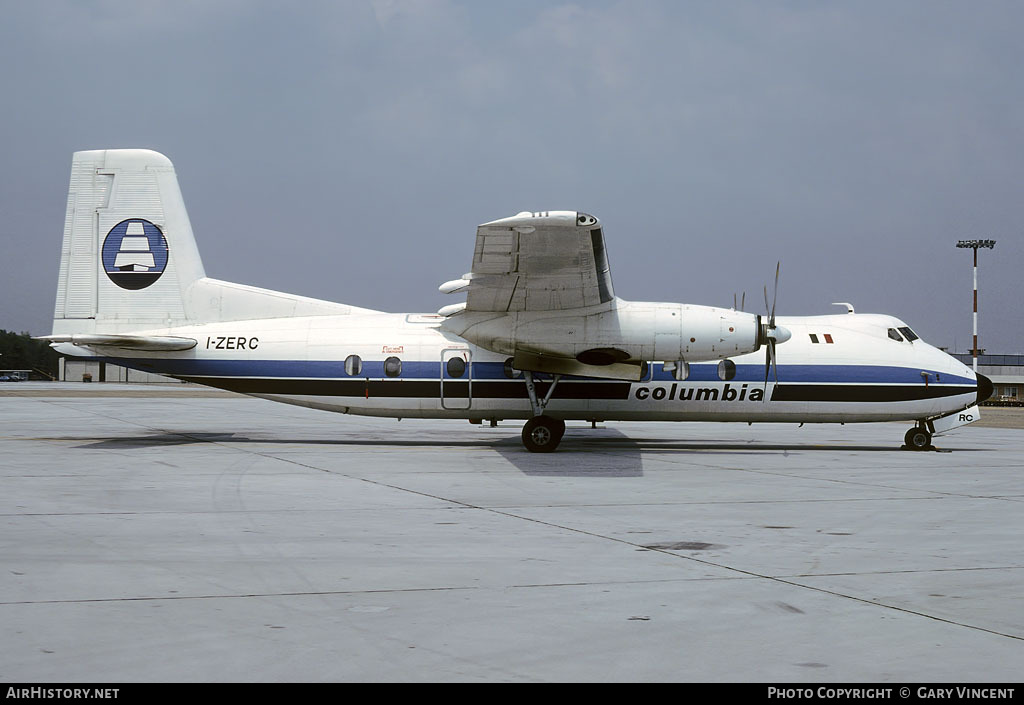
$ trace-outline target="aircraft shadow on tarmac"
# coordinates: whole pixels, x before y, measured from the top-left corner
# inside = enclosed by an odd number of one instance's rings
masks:
[[[646,448],[617,430],[601,429],[595,432],[577,435],[568,432],[558,453],[534,454],[523,449],[519,436],[473,440],[422,438],[418,439],[336,438],[292,438],[250,437],[233,433],[187,432],[167,432],[138,436],[79,437],[62,440],[86,441],[78,448],[95,450],[112,449],[139,449],[212,443],[236,444],[309,445],[384,447],[438,447],[491,448],[526,475],[578,477],[637,477],[642,475],[642,452]]]
[[[567,431],[556,453],[532,453],[525,451],[518,436],[503,439],[492,444],[493,448],[506,460],[526,475],[550,477],[639,477],[643,475],[642,458],[642,448],[637,442],[616,430],[602,429],[597,432],[586,432],[578,435],[571,430]]]
[[[638,477],[643,475],[642,455],[677,454],[683,453],[706,454],[768,455],[811,452],[900,452],[899,445],[809,444],[790,444],[755,442],[737,442],[733,439],[704,439],[700,441],[652,437],[631,438],[616,429],[602,428],[595,429],[569,428],[557,453],[535,454],[524,450],[517,434],[499,438],[459,439],[441,439],[426,436],[415,438],[361,438],[357,437],[311,438],[252,437],[228,432],[162,432],[138,436],[79,437],[60,440],[85,441],[79,448],[90,449],[141,449],[209,443],[311,446],[395,447],[399,448],[434,447],[491,448],[524,474],[548,477]]]

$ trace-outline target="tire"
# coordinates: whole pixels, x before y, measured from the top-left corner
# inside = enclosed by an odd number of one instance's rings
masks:
[[[912,450],[919,451],[925,450],[931,447],[932,435],[926,430],[919,427],[913,427],[905,434],[905,442],[907,447]]]
[[[564,420],[558,419],[553,419],[555,426],[556,435],[557,441],[555,442],[559,443],[563,437],[566,431],[566,425]]]
[[[527,450],[537,453],[552,452],[557,448],[564,432],[565,426],[563,421],[546,416],[539,416],[531,419],[524,425],[522,433],[522,441]]]

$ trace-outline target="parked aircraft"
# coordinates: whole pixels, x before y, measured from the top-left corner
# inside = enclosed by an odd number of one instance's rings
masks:
[[[765,289],[765,315],[691,304],[626,301],[614,295],[602,224],[592,215],[574,211],[525,212],[478,226],[470,272],[439,287],[443,293],[466,293],[466,300],[432,313],[387,313],[207,278],[172,165],[165,156],[149,150],[95,150],[74,154],[52,335],[45,336],[62,354],[91,358],[263,398],[336,412],[377,416],[467,419],[474,421],[525,420],[521,438],[529,451],[546,452],[557,448],[568,420],[604,421],[625,420],[845,423],[907,420],[914,423],[903,438],[908,449],[929,449],[933,435],[979,419],[977,404],[991,394],[991,381],[920,339],[906,323],[892,316],[849,312],[835,315],[777,317]]]

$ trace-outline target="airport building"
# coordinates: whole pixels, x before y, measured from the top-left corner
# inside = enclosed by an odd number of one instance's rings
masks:
[[[993,394],[987,403],[991,405],[1018,406],[1024,406],[1024,354],[983,354],[978,356],[978,372],[988,377],[993,382]],[[973,363],[971,353],[948,353],[970,367]]]
[[[99,382],[156,384],[162,383],[185,384],[180,381],[166,376],[134,370],[109,363],[62,356],[58,364],[58,380],[73,382]]]

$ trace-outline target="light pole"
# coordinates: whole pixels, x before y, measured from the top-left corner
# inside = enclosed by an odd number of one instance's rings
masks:
[[[977,374],[978,364],[978,327],[977,323],[978,305],[977,267],[978,263],[978,249],[982,247],[990,249],[993,249],[996,241],[990,239],[977,240],[959,240],[956,248],[973,249],[973,279],[974,285],[973,318],[973,344],[972,348],[973,366],[973,371]]]

